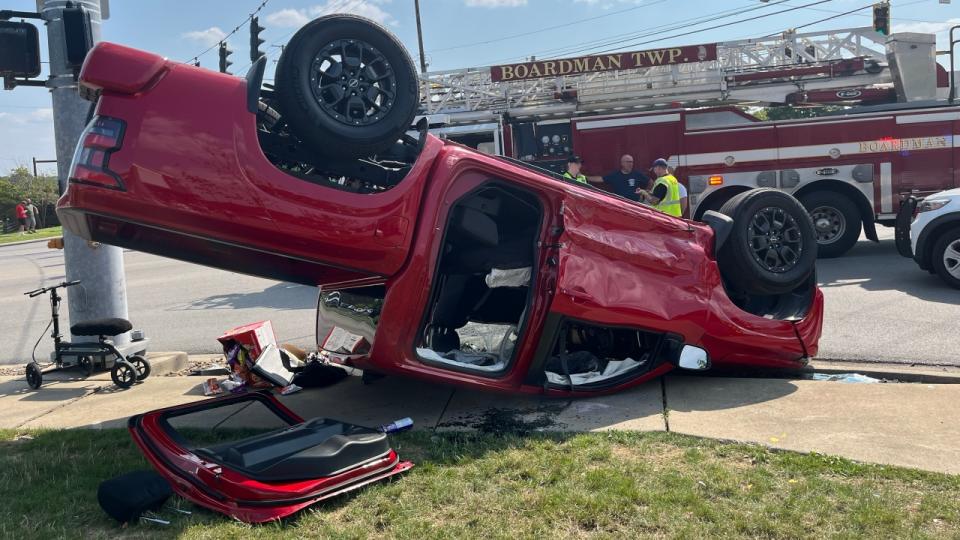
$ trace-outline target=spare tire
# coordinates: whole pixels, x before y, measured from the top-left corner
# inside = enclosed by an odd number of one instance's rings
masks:
[[[330,15],[313,20],[298,31],[283,50],[275,73],[275,89],[280,112],[294,134],[310,146],[311,150],[323,155],[352,158],[372,155],[392,145],[410,126],[419,106],[418,78],[412,60],[396,37],[375,22],[352,15]]]
[[[777,190],[763,188],[748,191],[733,197],[722,206],[720,212],[734,219],[734,227],[717,257],[722,274],[728,285],[738,292],[753,295],[775,295],[789,292],[806,283],[814,271],[817,254],[817,242],[813,223],[805,208],[792,196]]]

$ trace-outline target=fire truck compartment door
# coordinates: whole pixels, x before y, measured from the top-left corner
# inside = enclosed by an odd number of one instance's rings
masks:
[[[960,121],[942,121],[918,122],[909,120],[927,115],[898,116],[897,145],[893,150],[893,168],[892,173],[899,182],[894,182],[895,192],[904,193],[914,192],[920,195],[935,193],[957,185],[955,155],[957,151],[954,144],[955,133],[960,132]],[[882,169],[881,175],[890,173]]]

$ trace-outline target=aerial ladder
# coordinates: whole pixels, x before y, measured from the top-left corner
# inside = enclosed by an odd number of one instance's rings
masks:
[[[664,107],[696,107],[728,104],[766,106],[773,104],[806,104],[818,100],[850,105],[861,103],[871,96],[894,94],[895,73],[891,72],[891,59],[887,37],[869,26],[820,32],[798,33],[791,30],[775,36],[717,43],[715,60],[516,80],[494,80],[492,67],[469,68],[425,73],[421,78],[421,115],[439,119],[438,124],[459,125],[495,122],[506,115],[516,119],[527,117],[543,118],[630,111]]]

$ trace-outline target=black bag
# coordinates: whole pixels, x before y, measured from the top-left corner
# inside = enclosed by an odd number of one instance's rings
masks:
[[[167,481],[153,470],[142,470],[132,472],[104,481],[99,485],[97,495],[98,501],[102,509],[113,518],[122,523],[127,523],[138,519],[145,511],[160,509],[173,494],[172,489]]]
[[[294,376],[293,383],[302,388],[317,388],[331,385],[347,377],[348,375],[347,371],[340,367],[316,361],[312,361],[308,363]]]

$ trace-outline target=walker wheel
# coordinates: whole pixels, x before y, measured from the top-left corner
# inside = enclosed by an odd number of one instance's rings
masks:
[[[132,355],[126,358],[135,368],[137,372],[137,381],[140,382],[147,378],[151,372],[151,367],[148,361],[141,355]]]
[[[111,371],[111,378],[118,387],[125,389],[130,387],[137,381],[137,370],[131,363],[125,360],[117,360],[114,365]]]
[[[40,366],[36,362],[32,362],[26,365],[26,379],[29,387],[35,390],[40,388],[42,384],[42,372]]]
[[[78,365],[85,376],[89,377],[93,374],[94,370],[94,365],[91,357],[84,355],[78,357]]]

